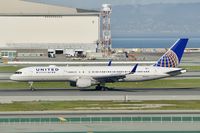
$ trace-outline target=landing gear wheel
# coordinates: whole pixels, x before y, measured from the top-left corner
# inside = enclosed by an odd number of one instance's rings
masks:
[[[102,86],[101,86],[98,84],[95,89],[99,91],[102,90]]]
[[[110,88],[103,86],[102,86],[99,84],[98,84],[95,89],[98,91],[106,91]]]
[[[103,91],[107,91],[108,89],[108,87],[104,87],[106,86],[102,87],[101,91],[102,90]]]
[[[31,89],[30,87],[31,91],[35,91],[35,88],[31,87]]]

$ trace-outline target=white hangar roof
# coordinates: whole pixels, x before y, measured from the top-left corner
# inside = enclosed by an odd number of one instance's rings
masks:
[[[71,15],[92,14],[90,15],[94,14],[98,15],[100,13],[97,11],[91,10],[87,10],[74,8],[59,6],[55,5],[51,5],[40,3],[31,2],[23,0],[0,0],[0,15]]]

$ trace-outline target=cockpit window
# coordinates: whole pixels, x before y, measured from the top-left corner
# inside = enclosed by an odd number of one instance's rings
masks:
[[[16,74],[22,74],[22,72],[18,71],[16,72],[14,73]]]

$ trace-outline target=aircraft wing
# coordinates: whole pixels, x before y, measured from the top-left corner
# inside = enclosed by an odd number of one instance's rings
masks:
[[[101,82],[115,82],[119,80],[120,79],[122,79],[126,77],[126,75],[133,74],[135,73],[138,66],[138,64],[136,64],[130,72],[131,73],[119,74],[114,74],[103,76],[93,77],[94,80]]]
[[[120,79],[122,79],[126,77],[126,74],[120,74],[116,75],[112,75],[106,76],[102,76],[98,77],[100,76],[96,77],[93,77],[93,79],[99,82],[115,82],[119,80]]]

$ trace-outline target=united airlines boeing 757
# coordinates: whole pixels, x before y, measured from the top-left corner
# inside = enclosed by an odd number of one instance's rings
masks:
[[[52,81],[57,81],[70,82],[70,85],[81,88],[86,88],[95,85],[97,90],[103,90],[107,87],[101,85],[108,82],[126,82],[143,81],[159,79],[177,75],[187,72],[183,69],[177,67],[180,63],[186,46],[188,41],[185,37],[181,39],[177,40],[173,46],[153,65],[149,66],[138,66],[138,63],[134,66],[112,66],[110,61],[108,66],[40,66],[23,68],[15,72],[10,78],[11,80],[18,81],[29,82],[31,90],[35,90],[32,86],[33,82]]]

